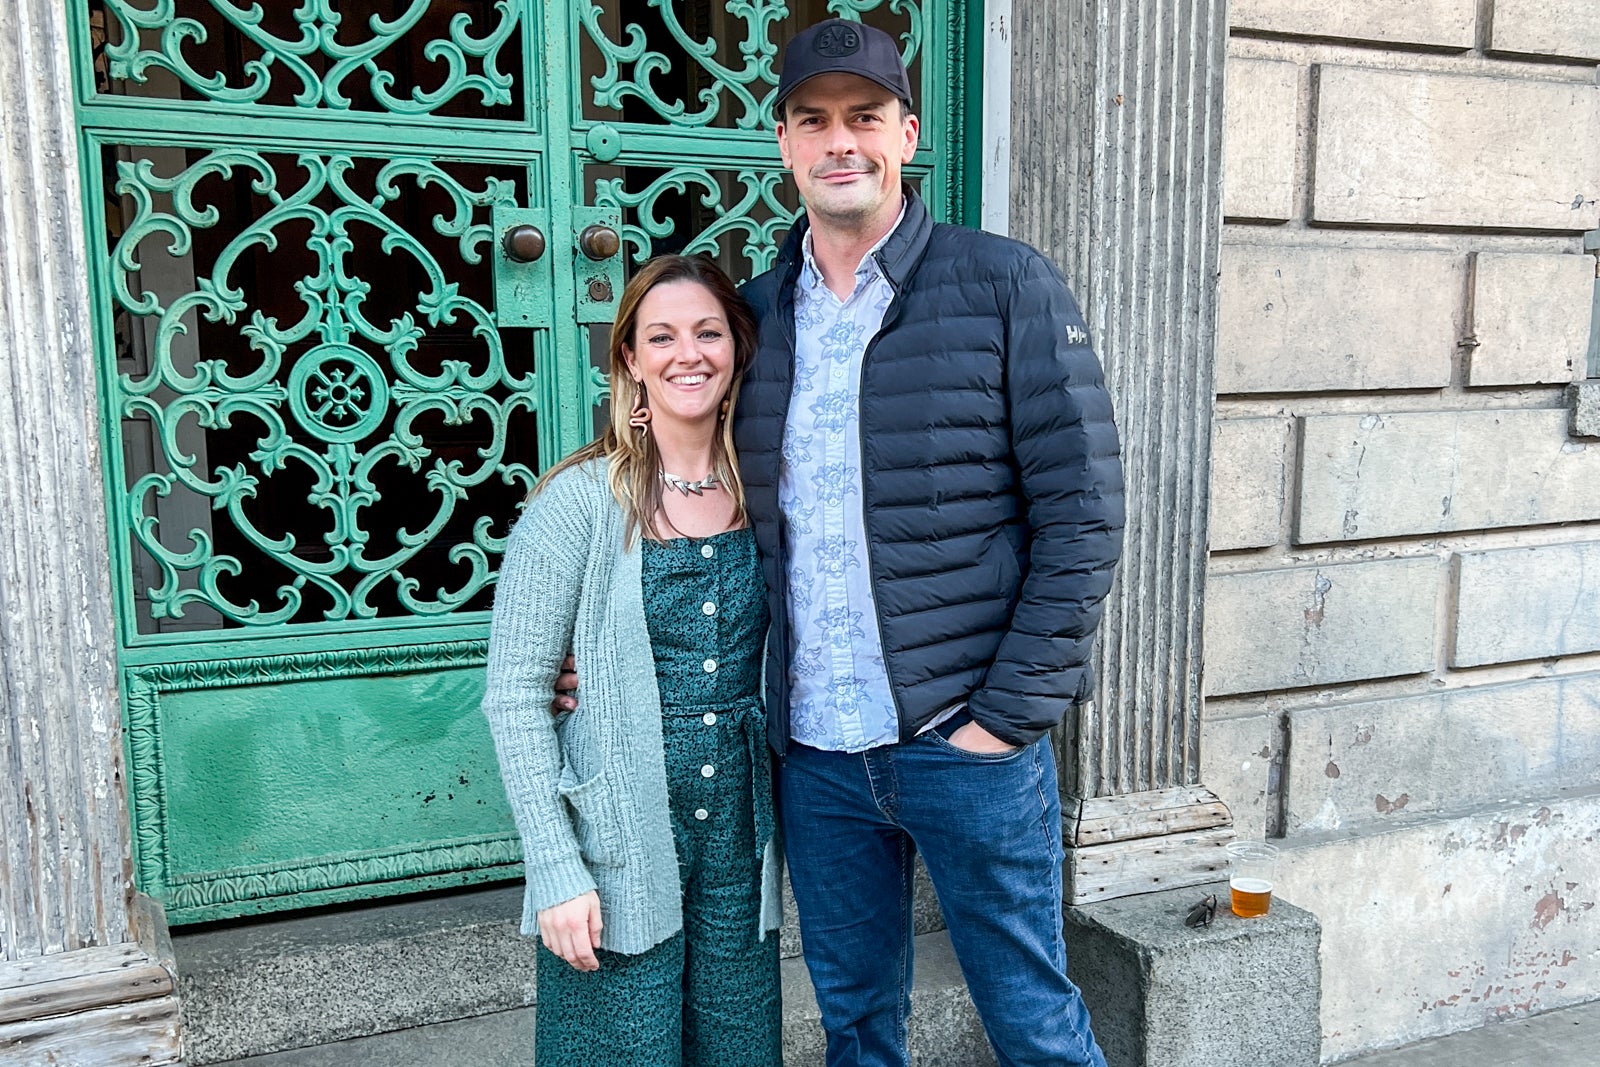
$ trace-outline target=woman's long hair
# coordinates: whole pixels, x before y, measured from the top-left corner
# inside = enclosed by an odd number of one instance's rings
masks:
[[[599,437],[554,465],[539,480],[530,496],[537,495],[557,473],[600,457],[609,458],[608,483],[626,518],[627,543],[655,531],[655,516],[661,512],[663,489],[660,454],[652,431],[631,426],[629,420],[642,388],[631,376],[623,350],[624,346],[637,350],[638,313],[644,297],[659,285],[688,281],[704,286],[721,305],[733,338],[733,372],[727,400],[713,444],[713,473],[733,501],[735,526],[743,526],[747,520],[743,487],[736,460],[732,432],[735,408],[742,380],[755,355],[757,331],[754,315],[725,273],[712,262],[700,256],[662,255],[647,261],[622,292],[609,343],[610,418],[606,431]]]

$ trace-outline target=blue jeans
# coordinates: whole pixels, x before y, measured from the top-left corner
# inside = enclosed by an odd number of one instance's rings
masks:
[[[1079,990],[1068,978],[1062,931],[1061,814],[1053,754],[1043,741],[999,756],[968,753],[948,743],[953,723],[910,741],[850,755],[791,745],[780,772],[780,807],[790,877],[798,906],[804,953],[827,1032],[827,1067],[907,1067],[906,1035],[911,989],[913,856],[920,850],[931,877],[963,975],[1001,1067],[1106,1067]]]

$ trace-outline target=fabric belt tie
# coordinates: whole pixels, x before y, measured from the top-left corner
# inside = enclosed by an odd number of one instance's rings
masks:
[[[754,802],[756,850],[758,862],[763,858],[766,846],[775,833],[771,802],[762,803],[760,799],[764,795],[770,798],[772,788],[763,699],[758,693],[730,701],[690,704],[675,703],[662,705],[662,717],[676,719],[701,718],[707,711],[718,715],[718,725],[726,724],[742,730],[750,760]]]

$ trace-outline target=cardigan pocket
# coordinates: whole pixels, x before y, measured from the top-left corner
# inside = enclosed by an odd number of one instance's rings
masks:
[[[615,799],[603,772],[595,775],[582,783],[573,784],[568,767],[558,785],[558,792],[570,810],[575,837],[582,857],[591,866],[620,866],[623,861],[620,824],[617,817]]]

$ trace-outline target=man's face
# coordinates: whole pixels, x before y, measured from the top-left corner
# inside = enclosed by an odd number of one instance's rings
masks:
[[[854,74],[830,73],[806,80],[786,98],[786,119],[778,125],[777,134],[782,160],[791,171],[809,212],[823,220],[851,229],[869,225],[898,206],[902,167],[912,159],[918,142],[918,122],[914,115],[901,116],[901,105],[892,92]]]

